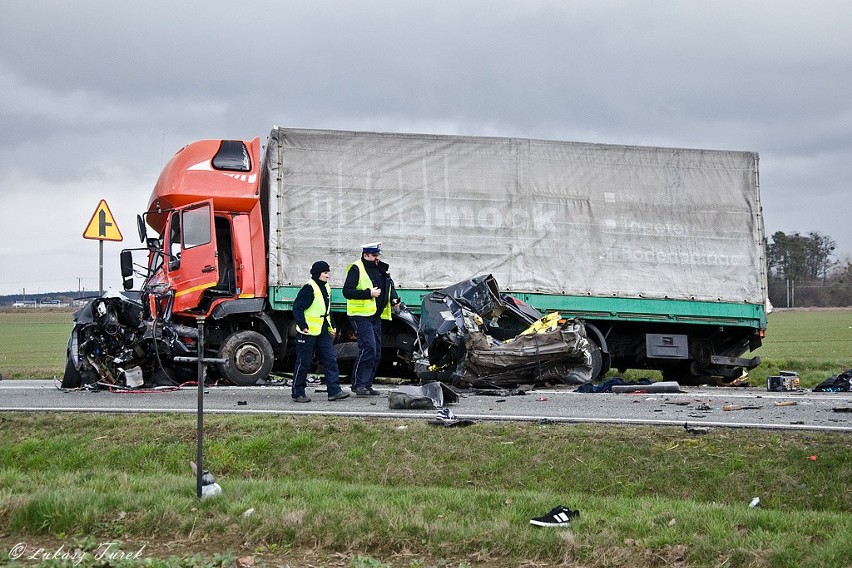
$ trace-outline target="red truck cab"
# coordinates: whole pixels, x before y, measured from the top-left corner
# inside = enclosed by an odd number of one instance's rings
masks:
[[[266,298],[267,290],[264,238],[260,199],[260,138],[251,141],[227,140],[204,140],[191,143],[177,152],[164,168],[151,194],[147,212],[147,222],[160,236],[162,253],[160,265],[153,268],[147,287],[164,289],[173,292],[172,313],[191,315],[207,314],[222,302],[237,298]]]
[[[164,371],[164,355],[198,354],[198,317],[205,316],[204,352],[216,352],[224,362],[217,364],[217,374],[233,384],[250,385],[267,378],[278,356],[283,356],[287,348],[286,321],[275,322],[269,314],[265,235],[260,186],[261,173],[260,138],[251,141],[231,140],[204,140],[191,143],[177,152],[164,168],[152,192],[144,219],[139,217],[139,232],[148,252],[148,267],[140,293],[146,330],[145,337],[152,346],[156,368],[143,367],[143,376]],[[130,251],[122,251],[122,268],[125,290],[132,287],[133,262]],[[146,223],[158,233],[157,238],[147,238]]]

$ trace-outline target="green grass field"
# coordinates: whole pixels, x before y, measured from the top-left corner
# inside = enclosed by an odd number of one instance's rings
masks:
[[[828,377],[852,366],[852,309],[832,309],[828,310],[809,310],[779,311],[769,314],[767,336],[762,347],[756,353],[764,360],[760,366],[750,372],[751,383],[756,386],[765,385],[766,377],[775,374],[780,370],[794,370],[799,372],[803,387],[812,387]],[[64,355],[69,334],[73,326],[72,313],[68,311],[0,311],[0,374],[7,378],[48,378],[61,375],[64,368]],[[632,371],[631,378],[642,375]]]
[[[125,552],[145,548],[144,559],[163,559],[157,566],[237,566],[236,557],[250,557],[254,566],[473,567],[560,566],[597,568],[621,566],[849,568],[852,557],[852,489],[849,484],[852,438],[844,434],[717,429],[704,436],[691,436],[682,429],[621,426],[481,423],[462,429],[434,428],[422,420],[386,420],[300,416],[209,416],[205,425],[205,462],[223,488],[222,495],[198,503],[188,461],[195,458],[195,418],[187,415],[105,415],[0,413],[0,564],[8,565],[16,543],[49,550],[81,548],[93,560],[100,542],[120,542]],[[561,503],[582,513],[568,528],[536,528],[528,521]],[[761,499],[761,508],[748,507],[755,495]]]
[[[826,310],[781,310],[768,315],[767,336],[762,346],[755,352],[762,360],[761,365],[749,373],[752,385],[766,385],[766,376],[777,375],[779,370],[793,370],[799,373],[803,387],[812,387],[829,377],[852,367],[852,309],[830,309]]]
[[[49,378],[62,375],[64,369],[65,353],[69,335],[73,327],[72,312],[65,310],[36,311],[32,310],[0,312],[0,373],[5,378]]]

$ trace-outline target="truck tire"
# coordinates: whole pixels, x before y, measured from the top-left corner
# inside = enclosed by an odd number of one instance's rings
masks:
[[[219,357],[225,359],[225,363],[219,365],[219,370],[224,378],[235,385],[244,386],[254,385],[258,380],[267,378],[273,366],[274,360],[274,353],[270,341],[260,333],[253,331],[239,331],[229,336],[225,341],[219,351]]]

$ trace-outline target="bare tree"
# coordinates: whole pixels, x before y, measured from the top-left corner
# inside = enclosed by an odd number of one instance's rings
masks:
[[[808,255],[813,259],[814,267],[814,278],[822,278],[823,284],[827,282],[828,274],[831,268],[838,263],[832,260],[832,255],[836,247],[836,242],[830,237],[817,232],[809,232],[808,236],[811,240],[812,255]]]

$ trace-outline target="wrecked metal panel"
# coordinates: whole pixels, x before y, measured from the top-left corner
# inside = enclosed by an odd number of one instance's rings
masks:
[[[506,342],[496,343],[490,340],[480,331],[472,331],[467,339],[464,378],[473,385],[489,383],[501,387],[517,384],[563,383],[568,384],[584,384],[593,380],[589,345],[582,323],[572,319],[553,331],[518,336]]]

